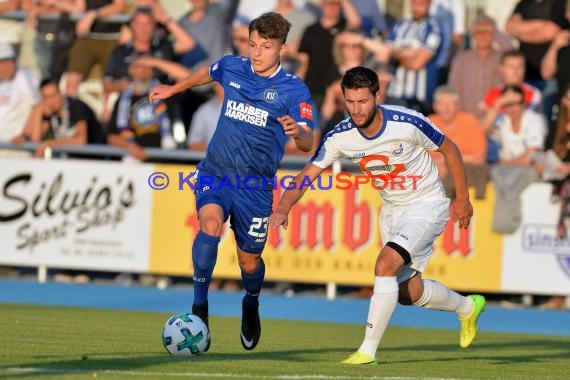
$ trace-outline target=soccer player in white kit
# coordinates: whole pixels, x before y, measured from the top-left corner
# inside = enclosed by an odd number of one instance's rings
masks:
[[[433,243],[442,232],[451,215],[461,228],[468,228],[473,211],[469,198],[464,166],[459,151],[454,143],[446,137],[423,115],[403,107],[378,105],[379,81],[375,72],[362,66],[347,70],[342,79],[341,86],[349,116],[326,135],[311,161],[295,178],[294,183],[303,184],[308,177],[312,182],[329,166],[343,156],[358,164],[361,170],[368,175],[382,197],[383,205],[380,218],[382,240],[386,243],[377,257],[375,268],[374,293],[371,298],[364,339],[358,350],[341,362],[348,364],[377,364],[376,352],[398,302],[402,304],[455,312],[461,324],[460,347],[465,348],[470,346],[477,332],[477,321],[485,305],[485,298],[479,295],[462,296],[436,281],[421,279],[431,255]],[[309,186],[290,186],[284,193],[279,204],[269,219],[270,227],[287,227],[289,210],[302,196]],[[437,169],[429,154],[429,150],[442,152],[455,186],[457,197],[451,205],[438,175]]]

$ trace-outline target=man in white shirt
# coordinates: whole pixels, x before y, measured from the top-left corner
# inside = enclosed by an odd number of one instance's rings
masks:
[[[386,243],[377,258],[375,269],[374,293],[371,299],[364,340],[359,349],[344,360],[345,364],[377,364],[376,351],[398,302],[407,305],[413,304],[427,308],[455,312],[461,322],[460,343],[461,348],[469,347],[475,338],[478,318],[485,306],[485,298],[479,295],[462,296],[438,282],[420,278],[431,257],[433,244],[448,222],[450,212],[461,228],[468,228],[472,213],[464,167],[458,148],[447,138],[424,116],[405,107],[377,105],[379,97],[379,81],[375,72],[361,66],[347,71],[341,82],[346,107],[350,117],[340,123],[324,137],[320,147],[309,163],[294,180],[294,184],[305,184],[307,179],[313,181],[329,166],[343,156],[355,162],[368,177],[382,197],[381,226],[382,241]],[[270,227],[287,226],[289,209],[301,198],[308,186],[287,189],[269,220]],[[451,206],[440,181],[436,167],[429,154],[429,150],[442,152],[456,189],[456,197]]]
[[[37,77],[28,69],[18,68],[16,64],[16,55],[14,50],[10,44],[0,44],[0,121],[0,141],[7,142],[22,134],[29,116],[33,109],[39,102],[39,85]]]

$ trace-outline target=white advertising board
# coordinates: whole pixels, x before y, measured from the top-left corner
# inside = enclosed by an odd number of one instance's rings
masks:
[[[560,239],[556,237],[556,227],[560,211],[560,204],[550,202],[552,186],[546,183],[534,183],[521,194],[523,219],[521,225],[515,233],[508,235],[504,235],[503,245],[502,290],[506,292],[553,295],[552,294],[570,295],[570,238]]]
[[[152,171],[152,165],[76,160],[5,159],[0,161],[0,264],[32,266],[45,265],[49,267],[120,271],[143,272],[148,270],[151,220],[152,194],[146,181]]]

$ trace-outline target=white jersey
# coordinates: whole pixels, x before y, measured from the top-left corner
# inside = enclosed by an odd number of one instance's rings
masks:
[[[428,151],[438,149],[444,141],[444,134],[435,127],[426,117],[412,110],[398,106],[378,106],[383,117],[383,125],[378,134],[370,138],[363,135],[349,118],[341,122],[331,131],[325,135],[319,148],[311,160],[314,165],[325,169],[343,156],[358,164],[361,171],[371,179],[371,183],[380,193],[384,202],[394,205],[406,205],[421,200],[446,198],[445,191],[439,177],[437,169]]]
[[[40,101],[39,86],[38,80],[35,74],[31,71],[27,69],[18,68],[13,78],[7,81],[0,81],[0,119],[2,123],[0,125],[0,141],[6,142],[19,135],[22,134],[29,116],[34,106]]]

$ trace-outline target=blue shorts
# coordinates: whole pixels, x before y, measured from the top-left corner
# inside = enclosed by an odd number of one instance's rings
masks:
[[[230,218],[230,226],[234,232],[238,248],[245,252],[257,254],[261,254],[266,244],[268,228],[268,219],[272,212],[273,191],[269,190],[239,188],[235,186],[220,185],[221,179],[215,178],[211,175],[199,171],[197,178],[195,190],[197,211],[206,204],[217,204],[222,208],[225,222]],[[202,183],[199,177],[203,177]]]

